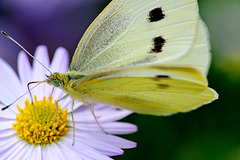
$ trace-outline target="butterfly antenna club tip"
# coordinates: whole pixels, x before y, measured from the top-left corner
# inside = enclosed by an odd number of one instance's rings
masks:
[[[3,107],[2,110],[3,111],[10,107],[12,105],[10,105]]]
[[[4,36],[8,36],[8,35],[5,31],[1,30],[1,32]]]

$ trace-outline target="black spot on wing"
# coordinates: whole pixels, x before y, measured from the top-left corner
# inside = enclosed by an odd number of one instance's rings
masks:
[[[162,48],[166,41],[165,40],[165,39],[160,36],[159,37],[155,37],[153,40],[154,44],[154,48],[151,48],[153,49],[149,52],[152,53],[158,53],[162,52]]]
[[[155,22],[161,20],[165,18],[165,14],[163,12],[161,7],[157,7],[159,8],[156,8],[150,11],[149,14],[149,18],[148,18],[150,22]]]
[[[165,84],[157,84],[158,88],[165,89],[171,86],[168,86],[170,85]]]
[[[156,78],[170,78],[170,76],[166,75],[157,75]]]
[[[167,75],[158,75],[152,78],[151,79],[157,82],[159,82],[163,80],[164,79],[169,79],[171,77]]]

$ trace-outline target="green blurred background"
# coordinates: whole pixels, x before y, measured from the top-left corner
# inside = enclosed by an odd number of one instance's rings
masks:
[[[205,160],[236,160],[240,159],[240,78],[240,0],[200,0],[199,5],[201,17],[209,28],[213,57],[212,64],[209,73],[209,85],[219,93],[219,100],[188,113],[175,115],[167,117],[159,117],[134,114],[122,120],[138,125],[138,132],[133,134],[122,136],[138,143],[137,148],[126,150],[123,156],[112,157],[117,160],[123,159],[128,160]],[[22,10],[16,5],[5,0],[0,1],[0,27],[10,33],[33,53],[37,45],[44,44],[48,46],[51,57],[55,49],[59,46],[66,47],[72,55],[79,40],[84,31],[91,22],[98,14],[111,0],[80,0],[77,5],[73,3],[73,6],[63,5],[61,7],[49,8],[55,11],[48,15],[34,14],[36,10],[29,11],[28,9]],[[0,41],[1,45],[0,52],[0,56],[16,69],[16,56],[20,49],[0,35]],[[46,3],[41,6],[45,8]],[[4,49],[1,44],[4,44]]]

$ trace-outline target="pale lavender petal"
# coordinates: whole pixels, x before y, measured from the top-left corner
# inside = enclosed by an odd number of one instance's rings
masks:
[[[42,81],[46,79],[46,78],[45,74],[49,74],[46,69],[35,60],[33,62],[33,81]],[[49,59],[48,52],[46,46],[40,46],[36,48],[35,55],[36,59],[37,59],[41,62],[48,68],[49,68]],[[46,93],[50,93],[51,91],[48,85],[46,84],[41,84],[37,89],[33,91],[33,93],[38,95],[39,99],[42,99],[45,94]]]
[[[13,127],[12,124],[13,123],[17,122],[13,120],[8,120],[2,121],[0,120],[1,121],[0,130],[9,129]],[[0,119],[4,119],[2,118],[0,118]]]
[[[3,75],[0,79],[0,85],[2,90],[2,88],[6,89],[3,91],[6,93],[5,96],[1,97],[1,101],[5,103],[9,103],[10,101],[15,100],[16,97],[23,92],[23,89],[18,77],[17,76],[13,69],[4,61],[0,58],[0,71],[1,75]],[[5,98],[5,101],[2,100],[2,98]],[[7,92],[6,90],[7,88]]]
[[[41,150],[41,146],[39,145],[35,147],[33,146],[32,144],[32,149],[34,147],[34,151],[30,152],[32,153],[28,158],[28,160],[42,160]]]
[[[30,144],[26,146],[27,150],[27,151],[22,159],[27,160],[32,160],[30,158],[33,153],[35,148],[34,145],[30,145]],[[26,141],[26,143],[27,143],[27,142]]]
[[[19,76],[23,86],[26,86],[27,83],[31,81],[32,73],[32,68],[29,61],[27,54],[23,51],[21,51],[20,53],[19,51],[18,60],[18,70]]]
[[[24,155],[23,156],[22,152],[24,153],[25,151],[25,154],[28,150],[27,151],[28,147],[25,146],[29,145],[27,143],[23,141],[19,141],[18,143],[17,141],[17,144],[13,146],[13,147],[6,151],[4,156],[2,157],[6,156],[4,157],[8,157],[7,159],[21,160]]]
[[[23,87],[19,79],[16,74],[12,69],[10,66],[0,59],[0,70],[2,75],[4,75],[0,80],[0,86],[1,90],[0,95],[1,98],[0,99],[5,105],[9,105],[26,91],[26,87]],[[4,116],[4,114],[10,115],[11,118],[13,118],[12,113],[8,111],[11,110],[16,114],[18,111],[16,107],[15,108],[16,104],[20,104],[22,100],[22,99],[13,104],[9,109],[8,109],[2,112],[1,113],[0,117]],[[1,105],[1,107],[5,107],[3,106]],[[7,113],[8,112],[10,113]]]
[[[23,142],[23,143],[27,144],[22,147],[24,148],[21,148],[20,152],[15,156],[20,160],[28,160],[29,154],[30,156],[34,149],[34,146],[27,143],[28,142]]]
[[[6,144],[5,149],[6,150],[1,150],[4,152],[1,152],[1,159],[7,159],[12,155],[18,153],[14,151],[18,149],[16,148],[20,148],[20,150],[23,144],[22,141],[16,140],[18,141],[14,140],[11,142],[9,143],[11,144]]]
[[[64,111],[67,107],[71,110],[71,108],[72,98],[70,97],[68,97],[64,99],[59,102],[59,104]],[[66,93],[62,90],[58,88],[54,88],[54,91],[52,95],[53,95],[53,99],[56,100],[62,99],[67,93]]]
[[[71,110],[72,104],[73,99],[69,96],[70,97],[65,98],[67,99],[63,101],[61,105],[61,106],[63,109],[64,111],[67,107],[68,108],[68,112],[70,113],[72,109]],[[80,108],[83,107],[83,102],[78,101],[74,100],[74,105],[73,109],[74,113],[76,109],[77,110],[80,106]]]
[[[14,120],[15,118],[16,120],[16,115],[18,112],[16,108],[12,107],[9,108],[3,111],[0,111],[0,117]]]
[[[101,152],[106,155],[111,156],[119,155],[123,154],[123,150],[118,147],[115,146],[109,143],[107,142],[109,141],[103,141],[90,136],[90,138],[87,134],[83,134],[86,136],[82,136],[81,132],[76,132],[80,134],[77,134],[75,135],[76,141],[75,143],[81,143],[89,146]],[[68,131],[67,137],[73,137],[72,131],[70,131],[69,133]]]
[[[68,52],[65,48],[61,47],[59,47],[58,49],[57,47],[56,53],[55,51],[54,57],[51,64],[50,69],[52,72],[56,72],[63,73],[67,72],[69,65],[69,56]]]
[[[133,133],[137,131],[137,126],[129,123],[121,122],[110,122],[105,124],[104,124],[101,126],[105,129],[106,129],[107,132],[113,134],[128,134]]]
[[[120,110],[114,107],[103,104],[95,104],[94,107],[94,112],[99,122],[104,122],[115,121],[123,118],[127,116],[132,113],[132,111],[126,110]],[[74,117],[79,117],[75,120],[78,122],[95,122],[95,120],[88,106],[84,106],[84,107],[79,108],[74,111]]]
[[[41,83],[40,85],[35,88],[36,89],[31,90],[31,92],[33,96],[36,95],[37,95],[37,99],[39,100],[43,100],[44,95],[46,98],[47,99],[48,99],[51,93],[51,88],[49,88],[49,85],[45,83]]]
[[[47,156],[48,158],[47,153],[48,155],[47,150],[47,146],[43,146],[45,147],[41,147],[42,154],[42,158],[43,160],[47,160]]]
[[[136,147],[137,144],[136,143],[122,138],[114,135],[102,133],[103,132],[84,132],[80,130],[76,129],[76,136],[81,138],[83,139],[88,138],[100,140],[108,143],[121,148],[132,148]],[[72,131],[71,131],[67,134],[72,134]]]
[[[10,104],[15,100],[17,99],[17,95],[12,94],[10,90],[12,87],[13,89],[13,85],[3,85],[1,81],[2,81],[0,78],[0,86],[1,90],[0,95],[0,99],[1,103],[2,103],[4,104],[0,104],[1,108],[2,108]],[[17,109],[12,107],[11,106],[10,110],[12,110],[15,115],[17,113]],[[2,111],[0,111],[0,117],[3,114],[8,114],[5,112],[10,109],[6,109],[8,110]],[[16,91],[11,91],[14,92]],[[10,112],[9,114],[11,114]]]
[[[0,158],[5,152],[5,151],[14,146],[19,140],[19,138],[18,138],[14,135],[15,136],[11,136],[3,138],[0,139],[1,143],[0,144]]]
[[[5,138],[6,136],[6,138],[10,136],[12,136],[17,133],[16,132],[15,130],[11,128],[12,129],[8,129],[0,130],[1,135],[0,133],[0,139],[3,138]]]
[[[67,156],[67,159],[71,159],[86,160],[84,159],[83,159],[82,155],[79,154],[70,148],[66,146],[69,145],[73,145],[71,144],[62,143],[62,141],[58,141],[60,142],[57,142],[57,144],[63,155],[64,154],[66,158]]]
[[[63,144],[64,144],[72,150],[76,151],[74,152],[79,152],[79,154],[83,155],[85,158],[84,159],[88,158],[92,160],[108,160],[112,159],[106,156],[100,152],[99,152],[91,147],[88,146],[81,143],[75,143],[73,147],[72,144],[72,139],[70,138],[64,137],[62,141],[59,142]]]
[[[48,53],[47,47],[42,45],[40,46],[38,46],[35,52],[35,58],[39,60],[42,64],[48,68],[49,68],[50,64]],[[48,73],[46,69],[39,63],[35,60],[33,62],[33,74],[34,80],[39,80],[47,78],[45,77],[45,73]]]
[[[110,122],[106,123],[100,123],[100,124],[104,129],[107,132],[113,134],[127,134],[132,133],[137,131],[137,126],[129,123],[119,122]],[[80,129],[82,130],[91,132],[92,131],[102,132],[101,128],[98,126],[96,122],[94,123],[90,123],[82,122],[84,123],[75,122],[75,128]],[[69,125],[72,126],[72,124],[70,121]]]
[[[100,133],[95,133],[91,134],[88,134],[89,137],[91,135],[92,138],[95,139],[106,141],[111,144],[118,147],[123,148],[133,148],[137,146],[137,143],[135,142],[130,141],[114,135],[108,134],[104,134],[104,135]]]
[[[65,158],[61,151],[56,143],[52,143],[54,144],[48,145],[46,147],[46,151],[47,153],[45,158],[47,159],[45,160],[51,160],[55,159],[60,160],[65,160]]]

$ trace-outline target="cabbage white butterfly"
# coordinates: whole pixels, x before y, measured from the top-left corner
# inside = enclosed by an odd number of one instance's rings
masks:
[[[103,103],[131,110],[138,113],[156,115],[168,115],[179,112],[186,112],[208,103],[218,98],[218,94],[213,89],[209,88],[206,76],[209,68],[210,60],[209,43],[207,29],[200,17],[198,11],[198,5],[196,0],[113,0],[94,21],[87,30],[80,41],[73,57],[71,64],[67,73],[55,73],[47,77],[47,82],[55,87],[59,87],[65,91],[68,95],[89,105],[93,102]]]

